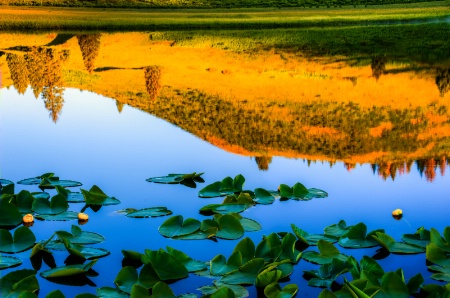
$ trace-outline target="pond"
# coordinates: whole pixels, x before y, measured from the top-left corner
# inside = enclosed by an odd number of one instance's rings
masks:
[[[364,222],[369,232],[381,228],[398,242],[404,234],[414,234],[418,228],[437,229],[441,234],[449,224],[450,196],[449,160],[450,148],[450,62],[448,40],[435,40],[434,48],[441,42],[441,52],[424,52],[420,41],[412,41],[406,53],[392,44],[384,45],[385,51],[362,48],[350,55],[339,51],[338,40],[333,51],[322,48],[314,41],[285,45],[270,40],[260,41],[254,31],[209,34],[202,32],[173,32],[0,34],[0,178],[15,182],[15,194],[22,190],[39,191],[37,185],[20,185],[17,181],[51,172],[63,179],[79,181],[83,186],[70,188],[74,192],[97,185],[108,195],[119,199],[121,204],[85,208],[85,203],[69,203],[69,210],[77,213],[83,210],[89,217],[88,222],[36,220],[30,228],[38,241],[47,240],[56,231],[70,231],[73,224],[104,236],[106,241],[92,246],[109,250],[109,255],[99,259],[92,269],[99,273],[73,285],[43,278],[38,274],[50,268],[50,261],[39,264],[30,261],[30,250],[13,254],[24,262],[19,267],[3,269],[1,275],[20,269],[36,269],[40,287],[39,298],[58,288],[69,298],[81,293],[95,293],[98,287],[115,287],[114,280],[125,263],[122,250],[144,251],[170,247],[183,251],[193,259],[208,262],[219,254],[229,257],[240,240],[247,236],[257,245],[265,235],[276,232],[292,232],[291,223],[311,234],[324,234],[324,228],[345,219],[348,226]],[[210,184],[240,174],[245,177],[244,190],[264,189],[276,192],[281,183],[292,187],[296,182],[328,192],[326,197],[307,200],[277,199],[271,205],[257,204],[239,214],[260,223],[262,230],[247,233],[238,241],[215,238],[200,240],[179,240],[163,237],[157,229],[171,216],[177,215],[204,220],[212,217],[198,212],[207,204],[221,204],[224,198],[199,198],[199,190]],[[406,280],[421,272],[426,284],[445,284],[431,278],[424,253],[404,255],[380,253],[380,246],[361,249],[345,249],[336,244],[341,252],[359,261],[364,256],[374,257],[386,272],[403,268]],[[319,266],[301,259],[289,277],[281,280],[280,285],[298,284],[298,297],[317,297],[323,289],[309,286],[303,275],[303,270],[317,270]],[[194,293],[200,296],[199,286],[212,285],[213,279],[192,274],[169,284],[175,294]],[[192,185],[150,183],[145,179],[176,173],[202,173],[203,182]],[[130,218],[118,210],[166,206],[173,215],[150,218]],[[70,253],[56,250],[52,253],[55,266],[64,266]],[[255,286],[247,286],[250,297],[264,296]],[[398,221],[390,213],[397,208],[403,209],[403,217]],[[297,33],[281,29],[277,34],[287,37]],[[368,43],[383,42],[372,36]],[[51,196],[57,195],[55,189],[48,189]],[[343,275],[335,281],[343,285]],[[317,251],[317,246],[310,246],[307,250]]]

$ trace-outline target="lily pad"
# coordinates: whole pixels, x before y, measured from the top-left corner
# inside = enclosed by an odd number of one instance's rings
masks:
[[[40,183],[39,184],[39,188],[43,190],[44,189],[52,189],[56,187],[56,186],[69,187],[77,187],[82,185],[82,183],[75,181],[69,180],[65,180],[53,179],[56,177],[53,177],[49,179],[47,178],[42,179]]]
[[[328,195],[329,194],[322,190],[314,188],[307,189],[304,185],[300,183],[296,183],[292,188],[285,184],[281,184],[279,187],[279,193],[281,198],[299,200],[310,200],[314,198],[324,198],[328,196]]]
[[[6,179],[0,179],[0,183],[3,187],[7,185],[13,184],[15,183],[11,181]]]
[[[134,285],[138,284],[148,289],[152,288],[158,281],[159,283],[159,278],[151,264],[145,264],[141,270],[139,274],[135,268],[131,266],[127,266],[122,268],[116,277],[114,281],[115,285],[122,291],[130,294]]]
[[[42,179],[52,179],[59,180],[59,177],[55,177],[54,174],[55,173],[45,173],[41,175],[33,178],[29,178],[21,180],[17,182],[18,184],[27,185],[36,185],[41,183]]]
[[[299,289],[297,285],[295,284],[290,284],[286,285],[283,289],[278,283],[274,283],[269,285],[264,289],[264,294],[269,298],[285,298],[294,297],[298,291]]]
[[[325,236],[338,238],[344,235],[349,231],[352,226],[347,226],[346,222],[344,220],[340,220],[337,224],[334,224],[329,226],[324,229],[324,232]]]
[[[338,259],[341,261],[346,261],[348,257],[345,255],[340,253],[338,249],[331,243],[327,241],[323,240],[319,240],[317,243],[317,248],[318,246],[319,253],[313,251],[309,251],[303,252],[302,258],[310,262],[320,264],[320,265],[332,263],[332,259]]]
[[[199,197],[206,198],[210,198],[223,196],[227,195],[241,192],[246,178],[239,174],[233,180],[231,177],[227,177],[222,180],[209,185],[199,191]]]
[[[0,252],[11,253],[15,253],[23,251],[28,249],[32,247],[36,240],[35,236],[32,231],[28,228],[24,226],[17,228],[14,232],[13,236],[8,230],[0,229]]]
[[[378,241],[375,240],[372,236],[379,232],[384,233],[384,230],[380,229],[381,230],[375,230],[367,234],[367,226],[363,223],[359,223],[354,226],[350,228],[348,232],[338,240],[339,245],[345,248],[366,248],[378,246],[380,245]]]
[[[420,227],[414,234],[405,234],[402,236],[402,240],[407,243],[425,248],[430,241],[430,231],[426,230],[424,227]]]
[[[153,268],[160,280],[171,280],[180,279],[188,277],[188,269],[184,266],[182,262],[172,255],[161,249],[159,250],[145,250],[145,254],[143,255],[142,260],[145,264],[151,264]]]
[[[237,270],[229,273],[223,276],[219,281],[226,284],[238,284],[242,285],[247,284],[254,284],[259,273],[264,266],[264,260],[260,258],[256,258],[249,261],[243,265]]]
[[[430,229],[430,242],[434,244],[440,248],[448,253],[450,253],[450,226],[447,226],[444,230],[443,235],[443,239],[437,230],[433,228]]]
[[[80,203],[85,202],[85,200],[83,194],[80,192],[73,192],[61,186],[57,186],[55,187],[58,193],[59,194],[63,195],[67,200],[67,202],[72,203]]]
[[[216,237],[220,238],[225,239],[233,240],[241,238],[244,234],[244,229],[242,225],[238,219],[234,216],[230,214],[223,215],[215,214],[214,219],[218,224],[219,227],[217,232]]]
[[[71,211],[67,211],[54,215],[44,215],[38,214],[40,215],[35,215],[35,218],[43,220],[52,221],[67,221],[74,220],[78,219],[78,213]]]
[[[82,189],[81,190],[82,193],[84,197],[86,204],[91,205],[115,205],[120,204],[120,201],[113,197],[111,197],[105,194],[98,186],[94,185],[89,191]]]
[[[21,213],[30,213],[32,209],[32,205],[35,199],[30,192],[26,190],[21,190],[18,194],[14,196],[13,202],[17,207]]]
[[[385,273],[382,267],[373,259],[367,256],[364,256],[361,260],[359,264],[358,263],[353,257],[350,257],[347,261],[348,263],[352,263],[353,267],[350,271],[354,280],[356,280],[362,278],[361,276],[361,272],[363,271],[371,273],[375,278],[379,279],[383,278],[382,277]]]
[[[263,228],[262,227],[257,221],[247,218],[242,217],[238,218],[238,219],[240,223],[244,229],[245,232],[250,232],[259,231]],[[236,217],[237,214],[232,214]]]
[[[24,269],[14,271],[2,276],[0,284],[0,297],[18,297],[23,292],[29,292],[34,293],[38,291],[40,287],[37,279],[35,270]]]
[[[435,273],[430,277],[436,280],[450,283],[450,267],[444,267],[433,265],[432,266],[428,266],[428,269],[438,273]]]
[[[4,256],[0,254],[0,269],[4,269],[19,266],[21,263],[22,265],[22,260],[18,258],[9,256]]]
[[[183,252],[167,246],[166,248],[168,253],[172,256],[174,257],[184,265],[189,272],[193,272],[203,270],[207,268],[205,262],[198,261],[193,259]]]
[[[439,265],[443,267],[450,268],[450,258],[444,250],[443,250],[435,244],[431,243],[427,245],[426,250],[426,259],[431,262],[435,264]]]
[[[45,199],[35,199],[33,203],[32,204],[32,210],[42,215],[55,215],[63,212],[67,210],[69,206],[67,202],[67,200],[63,195],[57,194],[50,199],[50,201]]]
[[[421,253],[425,252],[425,249],[421,247],[405,243],[400,243],[395,241],[393,238],[386,234],[381,232],[376,232],[376,237],[375,235],[371,236],[378,242],[387,250],[391,253],[398,254],[414,254]]]
[[[254,191],[255,197],[254,201],[258,204],[262,204],[267,205],[271,204],[275,201],[275,197],[268,191],[262,188],[256,188]]]
[[[173,292],[169,286],[165,283],[161,281],[160,281],[153,286],[152,291],[152,298],[177,298],[177,297]],[[144,297],[141,295],[137,296],[135,297]],[[133,293],[132,291],[132,295],[133,297]],[[151,295],[147,296],[150,297],[150,296]]]
[[[221,255],[220,254],[214,257],[210,262],[210,271],[211,275],[216,276],[221,276],[229,273],[233,271],[238,270],[241,265],[242,267],[242,255],[240,251],[234,251],[229,258],[227,262],[225,256]]]
[[[169,218],[159,227],[159,231],[163,236],[168,237],[172,237],[186,235],[193,233],[200,229],[201,223],[197,219],[189,218],[184,221],[182,215],[178,215]]]
[[[81,259],[85,259],[89,260],[91,259],[95,259],[109,255],[110,253],[108,250],[99,248],[88,247],[71,243],[68,239],[62,239],[62,243],[63,242],[66,249],[70,254],[71,255]]]
[[[127,209],[130,211],[127,213],[127,217],[136,218],[155,217],[164,216],[172,214],[172,211],[169,210],[165,207],[149,207],[151,208],[146,208],[138,210],[134,209]]]
[[[235,203],[228,203],[226,204],[212,204],[205,206],[200,209],[200,213],[205,214],[215,213],[220,214],[240,213],[244,211],[248,208],[248,205]]]
[[[231,285],[222,283],[218,281],[214,281],[214,284],[211,286],[204,286],[198,289],[204,295],[210,295],[214,294],[223,288],[227,288],[231,290],[234,294],[236,298],[244,298],[249,296],[249,294],[246,288],[242,286],[238,285]]]
[[[294,233],[300,241],[308,245],[317,245],[318,240],[324,240],[333,243],[337,241],[338,240],[333,237],[329,237],[324,235],[318,234],[310,234],[294,225],[295,224],[291,224],[291,227]]]
[[[317,270],[304,271],[305,276],[308,281],[308,286],[319,287],[325,287],[329,288],[338,276],[349,271],[352,266],[348,263],[346,261],[342,261],[338,259],[333,259],[331,263],[321,265],[319,269]]]
[[[88,244],[94,244],[103,242],[105,239],[103,236],[97,233],[92,232],[84,231],[79,227],[75,225],[72,225],[71,229],[71,233],[64,231],[56,231],[55,233],[60,240],[65,239],[69,240],[72,244],[79,244],[83,245]]]
[[[98,288],[96,291],[98,297],[105,298],[129,298],[129,295],[126,293],[119,290],[115,288],[107,287],[101,287],[103,288]]]
[[[14,192],[15,186],[14,184],[8,184],[6,185],[1,185],[0,190],[0,195],[11,194],[9,195],[14,195],[15,191]]]
[[[50,194],[46,192],[32,192],[31,195],[36,199],[47,199],[47,201],[50,197]]]
[[[10,203],[5,200],[0,200],[0,226],[16,226],[22,223],[22,215],[18,209],[17,207]]]
[[[166,184],[177,184],[181,183],[185,180],[192,180],[195,182],[204,182],[204,181],[201,177],[201,175],[205,173],[198,173],[194,172],[190,174],[168,174],[167,176],[155,177],[146,179],[146,181],[150,182]]]
[[[217,227],[211,227],[204,230],[198,230],[190,234],[178,236],[173,237],[173,239],[182,240],[201,240],[214,238],[216,236],[218,229]]]
[[[255,245],[251,239],[247,237],[243,239],[239,241],[239,242],[235,247],[233,251],[233,253],[238,251],[241,253],[242,259],[242,263],[246,263],[247,262],[255,257]]]
[[[53,268],[42,272],[40,274],[43,278],[50,279],[54,278],[71,277],[79,275],[83,275],[87,273],[97,261],[98,260],[94,260],[86,264],[81,264],[71,265]]]

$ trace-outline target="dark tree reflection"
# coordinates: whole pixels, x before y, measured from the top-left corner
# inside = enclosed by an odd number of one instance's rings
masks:
[[[157,66],[149,66],[144,68],[144,72],[146,87],[148,93],[150,98],[150,100],[154,100],[158,97],[161,87],[162,87],[161,82],[161,67]]]
[[[19,94],[24,94],[29,84],[28,73],[26,62],[24,56],[8,53],[6,57],[7,62],[13,84],[14,87]]]
[[[97,34],[90,34],[78,35],[76,36],[78,41],[79,46],[82,54],[83,60],[86,70],[91,74],[95,67],[95,60],[97,59],[99,52],[101,41],[101,34],[99,33]]]
[[[441,96],[442,98],[450,89],[450,69],[437,69],[437,73],[435,81]]]
[[[258,169],[262,171],[267,171],[272,160],[272,157],[270,156],[259,156],[255,157],[256,164],[258,165]]]
[[[377,81],[381,75],[385,73],[386,69],[386,65],[387,61],[386,57],[382,56],[377,56],[379,57],[373,57],[372,59],[371,66],[372,72],[372,76],[376,78]]]

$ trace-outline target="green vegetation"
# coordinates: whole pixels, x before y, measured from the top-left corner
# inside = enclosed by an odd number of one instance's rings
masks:
[[[297,28],[319,26],[365,25],[372,24],[438,21],[444,22],[449,15],[449,9],[447,1],[421,5],[408,4],[396,6],[385,6],[366,8],[327,9],[301,9],[297,8],[284,10],[264,9],[244,9],[226,10],[222,9],[210,10],[179,10],[173,11],[151,10],[117,10],[107,9],[103,10],[83,8],[40,8],[22,9],[3,6],[1,9],[0,30],[70,30],[74,31],[87,30],[107,31],[140,30],[179,30],[202,29],[249,29],[272,28]],[[80,45],[85,44],[81,41]]]

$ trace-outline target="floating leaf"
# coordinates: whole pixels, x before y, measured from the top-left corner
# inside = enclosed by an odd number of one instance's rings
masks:
[[[306,260],[313,263],[321,264],[326,264],[331,263],[333,259],[338,259],[342,261],[347,261],[347,256],[340,253],[338,249],[331,243],[327,241],[323,240],[319,240],[317,243],[317,248],[318,246],[319,253],[313,251],[309,251],[303,252],[302,258]]]
[[[172,256],[174,257],[184,265],[189,272],[193,272],[203,270],[207,268],[206,264],[203,262],[195,260],[191,258],[186,254],[183,252],[167,246],[166,248],[168,253]]]
[[[199,197],[206,198],[218,197],[241,192],[246,178],[239,174],[233,180],[231,177],[227,177],[222,180],[209,185],[199,191]]]
[[[57,186],[55,187],[58,193],[59,194],[63,195],[67,200],[67,202],[72,203],[78,203],[85,202],[85,200],[83,194],[80,192],[73,192],[61,186]]]
[[[23,190],[18,193],[18,194],[14,196],[14,203],[17,207],[21,213],[30,213],[32,209],[32,205],[35,199],[33,195],[28,191],[27,190]]]
[[[285,298],[294,297],[295,295],[298,291],[298,286],[295,284],[290,284],[286,285],[283,289],[278,283],[274,283],[269,285],[264,289],[264,294],[269,298]]]
[[[54,221],[68,221],[78,219],[78,213],[71,211],[67,211],[54,215],[44,215],[38,214],[40,215],[35,215],[35,218],[43,220]]]
[[[239,213],[245,211],[248,207],[248,205],[235,203],[229,203],[225,204],[212,204],[205,206],[200,209],[200,213],[207,213],[205,214],[212,213],[222,214]]]
[[[186,180],[191,180],[195,182],[204,182],[204,181],[200,176],[205,173],[198,173],[194,172],[190,174],[168,174],[167,176],[155,177],[146,179],[146,181],[150,182],[168,184],[177,184],[181,183]]]
[[[402,240],[407,243],[425,248],[430,241],[430,231],[426,230],[424,227],[420,227],[414,234],[405,234],[402,236]]]
[[[201,224],[197,219],[189,218],[184,221],[182,215],[176,215],[178,216],[173,216],[168,219],[159,227],[159,231],[163,236],[168,237],[172,237],[186,235],[193,233],[200,229]]]
[[[354,260],[353,266],[354,267],[350,270],[354,280],[362,278],[361,277],[361,272],[363,271],[371,273],[375,278],[380,279],[381,279],[385,272],[384,271],[380,265],[373,259],[367,256],[364,256],[360,262],[359,265],[353,257],[351,257],[346,261],[350,263]]]
[[[134,285],[138,284],[148,289],[152,288],[158,281],[159,283],[159,278],[157,274],[153,268],[151,264],[145,264],[138,275],[137,271],[134,267],[130,266],[123,267],[120,271],[116,277],[114,281],[115,285],[122,291],[130,294]]]
[[[9,195],[14,195],[15,191],[14,192],[15,186],[14,184],[8,184],[6,185],[1,185],[0,190],[0,195],[11,194]]]
[[[0,179],[0,183],[3,187],[7,185],[13,184],[15,183],[11,181],[6,179]]]
[[[32,192],[31,195],[36,199],[40,198],[41,199],[47,199],[47,201],[50,197],[50,194],[46,192]]]
[[[67,200],[63,195],[57,194],[50,199],[50,201],[45,199],[35,199],[32,205],[32,210],[40,214],[41,215],[54,215],[59,214],[67,210],[69,206],[67,202]]]
[[[239,219],[238,217],[238,219],[240,223],[244,229],[245,232],[250,232],[259,231],[263,228],[262,227],[257,221],[247,218],[242,217]]]
[[[105,298],[129,298],[129,295],[115,288],[105,287],[101,287],[103,288],[98,288],[96,291],[98,297]]]
[[[450,268],[450,258],[445,251],[440,248],[440,247],[433,243],[431,243],[427,245],[426,250],[426,259],[431,262],[435,264],[439,265],[443,267]]]
[[[247,237],[243,239],[234,247],[233,253],[239,251],[241,254],[242,259],[242,263],[247,263],[247,262],[255,257],[255,245],[251,239]]]
[[[54,174],[55,173],[46,173],[39,176],[33,178],[29,178],[18,181],[18,184],[27,185],[36,185],[41,183],[42,179],[50,179],[59,180],[59,177],[55,177]]]
[[[281,184],[279,187],[279,191],[280,195],[281,198],[299,200],[310,200],[314,198],[324,198],[328,196],[328,195],[329,194],[322,190],[314,188],[307,189],[304,185],[300,183],[296,183],[292,188],[285,184]]]
[[[226,284],[254,284],[259,273],[264,265],[264,260],[260,258],[256,258],[249,261],[243,265],[236,271],[231,272],[223,276],[219,281]]]
[[[229,273],[238,269],[242,264],[242,255],[240,251],[235,250],[231,255],[228,260],[227,262],[226,258],[222,255],[218,255],[213,258],[210,262],[210,271],[211,275],[217,276],[221,276]]]
[[[141,258],[145,265],[146,264],[150,263],[159,277],[160,280],[168,280],[179,279],[183,278],[188,277],[188,270],[177,258],[161,249],[156,251],[150,250],[145,250],[145,255]]]
[[[202,240],[211,238],[216,236],[218,229],[217,227],[210,227],[210,228],[203,230],[198,230],[190,234],[178,236],[173,237],[173,239],[184,240]]]
[[[321,265],[318,270],[304,271],[305,275],[308,280],[308,285],[315,287],[325,287],[329,288],[338,276],[349,271],[352,266],[348,263],[346,261],[342,261],[338,259],[333,259],[331,263]]]
[[[263,288],[273,283],[277,283],[280,278],[281,278],[282,272],[279,270],[273,270],[269,271],[264,271],[259,274],[258,275],[256,279],[255,286]]]
[[[59,290],[54,290],[47,294],[46,298],[65,298],[64,294]]]
[[[124,258],[134,261],[138,261],[141,262],[141,257],[142,259],[143,254],[140,253],[135,251],[129,250],[122,250],[122,255],[123,253]]]
[[[432,278],[439,281],[448,282],[450,283],[450,267],[444,267],[433,265],[432,266],[428,266],[428,269],[438,273],[434,273],[431,277]]]
[[[0,226],[16,226],[22,223],[22,215],[18,209],[17,207],[10,203],[5,200],[0,200]]]
[[[35,236],[32,231],[28,228],[24,226],[17,228],[14,232],[13,236],[8,230],[0,229],[0,252],[13,253],[21,252],[30,248],[33,246],[36,240]]]
[[[172,214],[172,211],[169,210],[165,207],[149,207],[151,208],[146,208],[138,210],[131,209],[129,213],[128,212],[127,217],[135,218],[156,217],[168,215]],[[133,210],[135,211],[131,211],[131,210]]]
[[[55,278],[70,277],[78,275],[86,274],[97,261],[98,260],[94,260],[86,264],[81,264],[71,265],[53,268],[42,272],[39,274],[44,278],[48,279]]]
[[[39,188],[43,190],[44,189],[52,189],[56,187],[56,186],[67,187],[77,187],[82,185],[82,183],[75,181],[67,180],[63,180],[55,179],[55,177],[53,177],[49,179],[47,178],[43,178],[39,184]]]
[[[345,221],[343,220],[341,220],[337,223],[339,224],[334,224],[329,226],[324,229],[324,232],[325,236],[333,237],[338,238],[342,236],[348,232],[352,226],[347,226]]]
[[[113,205],[120,204],[120,201],[113,197],[106,195],[97,185],[93,185],[89,191],[82,189],[81,190],[87,205]]]
[[[414,254],[426,252],[424,248],[405,243],[400,243],[395,241],[393,238],[386,234],[381,232],[376,232],[376,237],[375,235],[371,236],[377,241],[387,250],[391,253],[404,254]]]
[[[66,249],[70,254],[70,255],[83,259],[91,260],[89,259],[95,259],[109,255],[110,253],[109,251],[105,249],[88,247],[83,246],[74,244],[72,243],[67,239],[62,238],[62,240]]]
[[[101,235],[93,232],[83,231],[82,232],[81,228],[75,225],[72,225],[71,229],[71,233],[64,231],[56,231],[55,233],[58,237],[60,240],[65,239],[69,240],[71,243],[75,244],[79,244],[83,245],[88,244],[94,244],[103,242],[106,239]]]
[[[204,286],[198,289],[204,295],[211,295],[217,292],[221,289],[223,288],[227,288],[231,290],[234,294],[236,298],[244,298],[249,296],[249,294],[246,288],[242,286],[238,285],[232,285],[226,284],[216,281],[214,281],[214,285],[210,286]]]
[[[244,229],[242,225],[238,219],[235,216],[228,214],[224,215],[217,215],[213,218],[217,221],[219,227],[216,236],[217,237],[219,238],[232,240],[241,238],[244,234]]]
[[[0,254],[0,269],[4,269],[12,267],[19,266],[21,263],[22,265],[22,260],[16,257],[4,256]]]
[[[29,292],[34,293],[38,291],[40,287],[35,275],[36,275],[36,271],[27,269],[17,270],[9,273],[3,276],[0,280],[0,297],[18,297],[23,292]]]
[[[267,236],[263,236],[263,237],[262,241],[258,244],[256,248],[255,255],[258,258],[262,258],[267,262],[273,262],[277,260],[280,256],[282,252],[283,248],[280,239],[278,235],[274,233],[272,233]]]
[[[310,234],[294,225],[295,224],[291,224],[291,227],[294,233],[300,241],[308,245],[317,245],[318,240],[324,240],[333,243],[337,241],[334,237],[329,237],[324,235],[318,234]]]
[[[367,234],[367,226],[363,223],[359,223],[354,226],[350,228],[346,234],[339,239],[339,245],[345,248],[367,248],[381,245],[371,236],[379,232],[384,233],[383,229],[373,231]]]
[[[254,191],[255,195],[255,197],[254,201],[258,204],[263,204],[265,205],[272,204],[275,200],[274,196],[268,191],[264,189],[260,188],[256,188]]]
[[[432,228],[430,230],[430,242],[436,245],[440,248],[448,253],[450,253],[450,226],[447,226],[444,230],[443,234],[444,238],[442,238],[438,231],[436,229]]]

